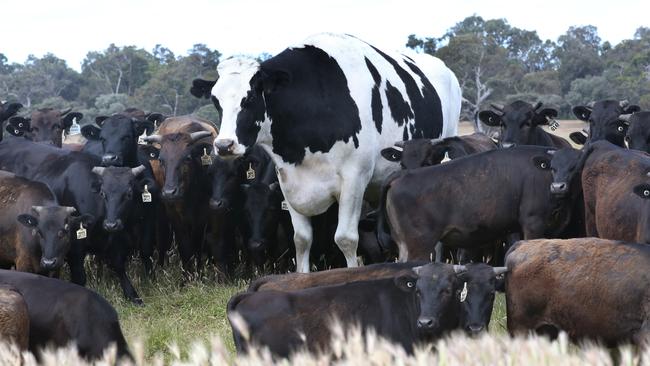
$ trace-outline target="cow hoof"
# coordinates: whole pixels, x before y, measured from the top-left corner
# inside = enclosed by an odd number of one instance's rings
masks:
[[[131,300],[135,306],[144,307],[145,304],[141,298],[135,298]]]

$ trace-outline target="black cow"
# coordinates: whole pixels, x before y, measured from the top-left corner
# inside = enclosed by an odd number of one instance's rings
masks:
[[[404,172],[389,182],[382,198],[385,202],[381,215],[387,214],[393,238],[398,245],[400,260],[426,260],[430,258],[438,241],[450,247],[471,248],[492,242],[510,233],[523,233],[525,238],[539,238],[547,235],[556,236],[567,224],[570,216],[565,208],[568,201],[551,197],[549,189],[552,179],[550,168],[551,156],[547,147],[522,146],[514,148],[495,150],[452,161],[448,163]]]
[[[568,213],[571,217],[570,221],[563,233],[559,235],[562,238],[576,238],[585,236],[584,201],[581,174],[583,167],[591,147],[587,147],[583,150],[578,150],[571,148],[564,148],[555,152],[551,161],[551,169],[553,177],[553,181],[550,186],[550,191],[552,195],[566,201],[569,209]]]
[[[37,355],[39,351],[48,346],[65,347],[71,342],[75,343],[81,356],[91,359],[96,359],[102,357],[104,350],[112,344],[116,345],[118,357],[131,357],[124,337],[121,330],[116,311],[106,300],[93,291],[71,283],[28,273],[4,270],[0,270],[0,284],[10,285],[18,289],[27,304],[30,325],[29,350]]]
[[[20,117],[12,117],[9,121],[12,128],[8,127],[7,129],[10,133],[21,136],[30,141],[47,143],[58,147],[62,147],[63,131],[67,132],[72,125],[74,120],[79,121],[83,118],[83,114],[78,112],[71,112],[70,108],[62,111],[58,109],[48,108],[43,108],[32,112],[30,118]]]
[[[449,137],[441,140],[419,139],[397,142],[394,147],[385,148],[381,152],[382,156],[387,160],[401,163],[402,168],[411,169],[440,164],[445,158],[454,159],[461,157],[495,149],[497,145],[493,140],[486,135],[481,133],[477,133],[470,135]]]
[[[650,153],[650,111],[641,111],[643,112],[638,112],[631,115],[620,115],[620,119],[629,123],[629,127],[626,134],[625,140],[627,144],[628,148],[645,152]]]
[[[0,142],[3,138],[4,126],[4,121],[15,115],[23,106],[19,103],[12,103],[0,102]]]
[[[636,105],[630,105],[628,101],[603,100],[596,102],[592,102],[585,106],[575,106],[572,111],[578,119],[589,123],[588,137],[581,132],[574,132],[569,137],[577,144],[583,145],[588,141],[594,142],[601,140],[606,140],[620,147],[625,147],[624,140],[628,126],[628,122],[620,118],[621,115],[630,114],[639,111],[640,107]]]
[[[540,109],[543,103],[539,102],[534,106],[524,101],[519,100],[505,106],[494,104],[491,105],[496,111],[487,110],[479,112],[479,118],[485,125],[496,127],[502,127],[503,131],[499,138],[499,145],[506,148],[516,145],[534,145],[555,147],[559,148],[566,147],[570,147],[569,142],[562,138],[544,131],[540,126],[549,124],[549,119],[557,117],[558,113],[556,109],[548,108]]]

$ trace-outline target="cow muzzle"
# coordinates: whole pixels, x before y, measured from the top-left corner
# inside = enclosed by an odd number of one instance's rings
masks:
[[[106,219],[103,223],[103,227],[106,231],[111,232],[115,232],[123,229],[123,225],[122,220],[119,219],[115,221],[108,221]]]
[[[567,193],[568,189],[568,184],[564,182],[552,182],[550,186],[550,192],[555,195],[563,195]]]
[[[516,146],[516,144],[511,142],[502,142],[501,145],[502,148],[510,148]]]
[[[417,321],[417,325],[419,329],[424,330],[431,330],[435,328],[436,323],[432,318],[426,317],[419,317]]]
[[[164,188],[161,193],[161,196],[163,200],[172,201],[177,200],[181,198],[181,193],[179,188],[177,187],[173,187],[175,188]]]
[[[102,156],[102,165],[107,166],[118,166],[122,165],[122,160],[118,155],[114,154],[106,154]]]
[[[465,329],[466,333],[473,336],[477,335],[482,332],[485,328],[486,327],[482,324],[469,324]]]
[[[234,140],[230,139],[218,139],[214,141],[214,146],[220,156],[223,156],[232,155],[234,151],[235,145],[235,144]]]
[[[227,207],[227,203],[225,200],[221,199],[220,200],[214,199],[210,199],[209,204],[210,209],[216,211],[221,211],[226,209]]]
[[[45,271],[51,271],[57,269],[57,265],[58,263],[57,258],[41,258],[40,263],[41,269]]]

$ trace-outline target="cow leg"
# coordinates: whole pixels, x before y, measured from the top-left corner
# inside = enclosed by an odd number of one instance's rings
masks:
[[[162,268],[165,264],[165,262],[167,253],[171,247],[173,233],[172,233],[164,207],[158,206],[156,216],[156,238],[158,253],[158,265]]]
[[[153,276],[153,265],[152,261],[153,253],[153,244],[155,233],[155,219],[150,216],[145,216],[143,220],[139,224],[141,225],[136,225],[136,230],[143,230],[140,236],[140,256],[142,261],[145,268],[145,274],[148,276]]]
[[[86,275],[84,265],[85,251],[84,253],[83,245],[80,241],[75,239],[71,239],[71,246],[67,256],[67,260],[70,268],[70,281],[81,286],[86,286]]]
[[[313,236],[312,227],[310,218],[296,212],[293,208],[289,207],[289,211],[294,231],[294,242],[296,250],[296,272],[307,273],[310,271],[309,257]]]
[[[125,297],[135,304],[138,305],[145,305],[133,286],[126,272],[126,265],[128,254],[125,237],[119,234],[110,236],[108,249],[104,254],[108,256],[108,264],[118,278]]]
[[[347,263],[347,267],[357,267],[357,251],[359,236],[358,230],[359,222],[363,204],[363,196],[365,188],[365,184],[361,184],[352,180],[344,180],[339,199],[339,208],[338,223],[334,239],[337,245],[344,255]]]
[[[535,216],[530,216],[522,219],[521,224],[523,235],[525,240],[543,238],[545,233],[545,224],[543,219],[539,217]]]

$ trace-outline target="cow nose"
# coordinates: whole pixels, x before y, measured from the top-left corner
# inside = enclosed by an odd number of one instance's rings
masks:
[[[176,187],[172,188],[167,188],[163,189],[162,194],[162,198],[165,199],[172,199],[177,197],[178,193],[178,188]]]
[[[210,208],[214,210],[219,210],[225,207],[223,200],[211,199],[210,198],[209,204]]]
[[[117,162],[118,160],[118,156],[114,154],[106,154],[102,156],[102,163],[105,164],[113,164]]]
[[[230,139],[217,139],[214,144],[217,149],[219,155],[228,155],[232,154],[232,150],[234,145],[234,140]]]
[[[484,325],[472,324],[465,329],[470,333],[472,334],[476,334],[484,330]]]
[[[564,182],[552,182],[551,185],[550,189],[551,193],[556,194],[563,194],[567,192],[568,188],[567,184]]]
[[[515,146],[515,143],[507,142],[502,142],[501,146],[504,148],[509,148]]]
[[[258,251],[262,249],[264,246],[264,242],[259,240],[257,240],[249,242],[249,248],[254,251]]]
[[[41,258],[40,264],[43,270],[51,270],[55,268],[57,263],[57,259],[55,258],[47,259],[49,258]]]
[[[103,226],[106,231],[113,232],[120,230],[122,227],[122,223],[119,219],[115,221],[104,221]]]
[[[429,329],[433,327],[433,319],[429,318],[419,318],[417,322],[419,328],[424,329]]]

